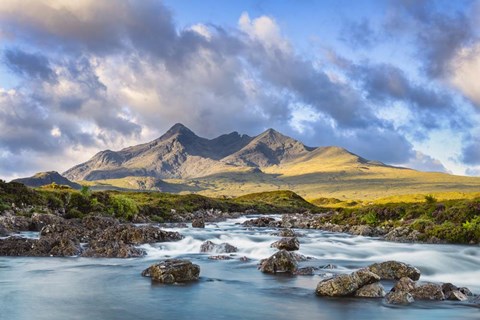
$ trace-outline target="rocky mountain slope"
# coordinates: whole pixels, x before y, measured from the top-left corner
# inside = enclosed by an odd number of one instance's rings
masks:
[[[26,178],[22,178],[14,180],[13,181],[21,183],[31,187],[38,187],[54,183],[58,185],[66,185],[72,188],[76,189],[80,189],[81,185],[77,183],[71,181],[61,175],[55,171],[48,172],[42,172],[38,173],[31,177]]]

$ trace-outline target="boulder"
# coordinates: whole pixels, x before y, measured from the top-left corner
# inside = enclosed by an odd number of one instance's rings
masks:
[[[469,289],[465,288],[459,288],[454,285],[450,283],[445,283],[443,284],[442,285],[442,291],[445,297],[445,299],[449,300],[458,301],[464,301],[468,300],[468,297],[466,293],[471,293]],[[463,292],[460,290],[463,289]]]
[[[12,237],[5,239],[0,239],[0,256],[32,256],[36,257],[55,256],[71,256],[78,255],[81,251],[80,245],[67,238],[58,236],[46,239],[29,239],[18,237]]]
[[[374,298],[383,298],[386,294],[383,285],[379,282],[374,282],[376,283],[369,284],[362,287],[356,291],[354,295],[357,297]]]
[[[52,224],[59,224],[63,222],[64,218],[51,214],[44,214],[34,213],[31,218],[30,226],[30,230],[35,231],[41,231],[44,226]]]
[[[246,221],[241,225],[248,227],[264,227],[275,226],[277,225],[277,221],[273,218],[269,217],[259,217],[261,218],[251,219]]]
[[[281,237],[294,237],[299,236],[291,229],[283,229],[274,235],[277,235]]]
[[[200,252],[205,253],[209,252],[222,253],[233,253],[238,251],[238,249],[234,246],[227,243],[216,244],[208,240],[202,244],[200,248]]]
[[[172,241],[177,241],[183,239],[183,236],[177,232],[165,231],[151,225],[141,226],[136,226],[132,224],[120,224],[109,227],[98,234],[94,239],[101,242],[122,242],[126,244],[130,244],[137,245],[147,243],[165,242]]]
[[[131,245],[127,244],[122,241],[105,241],[93,240],[89,242],[88,246],[85,250],[81,255],[83,257],[106,258],[125,258],[140,257],[145,255],[145,251],[142,250]]]
[[[385,301],[389,304],[403,305],[407,305],[412,303],[415,301],[411,294],[407,292],[403,291],[390,291],[385,297]]]
[[[284,273],[294,273],[297,269],[297,262],[293,254],[286,250],[280,250],[267,259],[261,260],[259,268],[261,272],[268,273],[276,274],[277,272]]]
[[[9,233],[7,229],[2,225],[0,225],[0,237],[4,237],[9,235]]]
[[[109,216],[94,215],[90,215],[85,217],[82,219],[82,225],[86,228],[90,230],[104,230],[110,227],[115,226],[120,224],[118,220],[114,218]]]
[[[425,283],[420,285],[419,285],[409,292],[413,297],[416,300],[445,300],[445,297],[440,284],[430,283]]]
[[[273,243],[272,243],[270,247],[279,249],[280,250],[284,249],[288,251],[292,251],[299,250],[299,246],[300,246],[298,239],[295,237],[291,238],[283,238]]]
[[[205,222],[204,218],[197,218],[192,221],[192,227],[195,228],[205,228]]]
[[[30,225],[31,219],[23,216],[18,216],[11,214],[6,214],[8,215],[4,215],[0,216],[0,226],[3,226],[3,228],[11,232],[25,231],[29,231],[30,229]]]
[[[403,277],[397,281],[392,289],[394,291],[400,291],[409,292],[413,291],[416,287],[416,282],[407,277]]]
[[[380,277],[374,273],[370,272],[366,267],[350,274],[339,275],[333,278],[323,280],[318,283],[316,290],[316,294],[320,296],[349,296],[354,294],[357,290],[366,285],[379,281]]]
[[[179,282],[184,282],[195,281],[199,279],[200,267],[188,260],[180,259],[169,259],[153,265],[146,269],[142,272],[142,276],[151,277],[152,281],[164,283],[171,284]]]
[[[410,265],[401,262],[393,261],[387,261],[385,262],[372,264],[368,268],[370,271],[376,274],[383,280],[397,280],[403,277],[407,277],[411,279],[417,281],[420,277],[420,271],[416,268]]]
[[[314,273],[316,269],[315,267],[310,267],[312,266],[308,267],[299,268],[293,273],[296,275],[314,275]]]
[[[375,234],[374,230],[372,227],[365,225],[355,225],[357,226],[353,226],[349,229],[349,233],[354,234],[352,235],[369,236],[374,236]]]

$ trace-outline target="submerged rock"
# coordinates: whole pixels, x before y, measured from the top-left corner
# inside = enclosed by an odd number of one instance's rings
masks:
[[[192,221],[192,227],[195,228],[205,228],[205,222],[204,218],[197,218]]]
[[[259,217],[261,218],[251,219],[246,221],[241,225],[248,227],[277,227],[280,222],[271,217]]]
[[[270,247],[279,249],[280,250],[284,249],[288,251],[292,251],[299,250],[299,246],[300,246],[298,239],[295,237],[291,238],[283,238],[273,243],[272,243]]]
[[[281,237],[296,237],[299,235],[296,233],[291,229],[283,229],[278,232],[273,234]]]
[[[472,295],[471,291],[467,288],[459,288],[451,283],[445,283],[443,284],[442,285],[442,290],[445,297],[445,299],[449,300],[458,301],[464,301],[468,300],[468,296]]]
[[[88,246],[82,254],[81,257],[107,258],[127,258],[140,257],[145,255],[145,251],[128,244],[126,244],[122,241],[111,241],[93,240],[89,242]]]
[[[346,274],[340,275],[330,279],[326,279],[318,283],[316,290],[316,294],[320,296],[333,296],[331,297],[346,296],[353,295],[357,290],[366,285],[371,284],[380,280],[380,277],[374,273],[370,272],[366,267],[350,274]]]
[[[308,267],[299,268],[295,271],[294,272],[295,275],[314,275],[314,273],[316,269],[315,267],[310,267],[312,266]]]
[[[216,244],[208,240],[202,244],[200,248],[200,252],[205,253],[209,252],[222,253],[233,253],[238,251],[238,248],[234,246],[227,243]]]
[[[214,256],[209,256],[208,259],[213,260],[229,260],[234,259],[230,256],[224,255],[218,255]]]
[[[387,261],[385,262],[372,264],[368,268],[370,271],[376,274],[383,280],[397,280],[403,277],[407,277],[413,280],[418,280],[420,277],[420,272],[417,268],[410,265],[402,262],[392,261]]]
[[[374,282],[376,283],[369,284],[362,287],[356,291],[354,295],[357,297],[374,298],[383,298],[386,294],[386,293],[383,286],[380,282]]]
[[[261,272],[274,274],[279,273],[294,273],[297,269],[297,262],[294,255],[290,252],[286,250],[280,250],[267,259],[261,260],[259,268]]]
[[[153,281],[169,284],[180,282],[184,282],[195,281],[199,279],[200,267],[188,260],[180,259],[169,259],[153,265],[146,269],[142,272],[142,276],[151,277]]]

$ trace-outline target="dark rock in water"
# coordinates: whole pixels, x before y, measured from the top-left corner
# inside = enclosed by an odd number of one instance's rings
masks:
[[[251,260],[247,257],[245,256],[242,257],[240,257],[239,260],[243,262],[247,262]]]
[[[225,255],[218,255],[214,256],[209,256],[208,259],[213,260],[229,260],[233,259],[232,257]]]
[[[261,272],[274,274],[279,273],[294,273],[297,269],[297,262],[294,255],[290,252],[285,250],[280,250],[267,259],[261,260],[259,268]]]
[[[283,237],[296,237],[299,235],[296,233],[291,229],[283,229],[278,232],[274,233],[273,234],[273,235]]]
[[[316,294],[320,296],[346,296],[353,295],[357,290],[366,285],[376,282],[380,280],[379,276],[374,273],[370,272],[366,267],[350,274],[346,274],[340,275],[330,279],[326,279],[319,282],[316,289]]]
[[[374,298],[383,298],[386,294],[386,293],[383,286],[380,282],[374,282],[376,283],[369,284],[362,287],[355,292],[355,296],[357,297]]]
[[[270,217],[262,217],[255,219],[251,219],[244,222],[242,225],[248,227],[272,227],[277,226],[278,223],[277,222],[274,218]]]
[[[165,242],[172,241],[177,241],[183,239],[183,236],[177,232],[165,231],[151,225],[141,226],[137,226],[130,224],[120,224],[109,227],[97,235],[98,236],[94,239],[101,242],[122,242],[126,244],[130,244],[137,245],[147,243]]]
[[[415,301],[411,294],[407,292],[403,291],[390,291],[385,297],[385,301],[390,304],[401,305],[408,305],[414,302]]]
[[[458,290],[462,293],[469,297],[473,296],[473,294],[468,288],[464,287],[460,287]]]
[[[201,245],[200,252],[205,253],[209,252],[222,253],[233,253],[238,251],[238,249],[234,246],[227,243],[215,244],[208,240]]]
[[[354,234],[352,235],[369,236],[373,236],[375,235],[375,231],[372,227],[364,225],[355,225],[357,226],[353,226],[349,229],[349,233]]]
[[[397,227],[389,232],[384,236],[385,240],[399,242],[415,242],[419,241],[419,236],[420,238],[421,234],[419,231],[410,229],[409,227]]]
[[[142,276],[151,277],[153,281],[164,283],[171,284],[179,282],[186,282],[198,280],[200,272],[200,268],[198,265],[194,264],[188,260],[178,259],[169,259],[153,265],[146,269],[142,272]]]
[[[92,231],[87,229],[83,226],[79,220],[75,219],[68,219],[70,220],[65,220],[60,223],[50,224],[45,226],[41,229],[40,234],[41,239],[52,238],[59,236],[67,238],[75,242],[88,242],[92,235]]]
[[[311,260],[312,258],[313,257],[309,257],[295,252],[290,252],[292,257],[297,261],[299,262]]]
[[[0,239],[0,256],[32,256],[36,257],[53,256],[71,256],[78,255],[81,251],[80,246],[69,239],[57,236],[57,237],[45,239],[29,239],[18,237],[12,237],[5,239]]]
[[[396,279],[397,280],[403,277],[407,277],[413,280],[418,280],[420,277],[420,271],[416,268],[410,265],[401,262],[393,261],[387,261],[385,262],[372,264],[368,268],[370,271],[376,274],[382,279],[388,280],[392,280]]]
[[[192,227],[195,228],[205,228],[205,222],[204,218],[197,218],[192,221]]]
[[[63,222],[64,218],[51,214],[42,214],[36,213],[32,215],[30,225],[30,230],[35,231],[41,231],[44,226],[54,224],[59,224]]]
[[[450,283],[445,283],[443,284],[442,285],[442,290],[445,297],[445,299],[449,300],[458,301],[464,301],[468,300],[468,296],[467,292],[471,294],[471,291],[467,288],[459,288],[454,285]]]
[[[472,303],[479,305],[480,305],[480,295],[478,296],[476,296],[472,301]]]
[[[316,268],[309,266],[311,267],[305,267],[297,269],[294,273],[296,275],[314,275]]]
[[[321,266],[320,269],[336,269],[337,267],[336,265],[330,264],[326,264],[328,265]]]
[[[128,244],[126,244],[122,241],[105,241],[91,240],[88,246],[81,256],[83,257],[106,258],[125,258],[140,257],[145,255],[144,251],[133,246]]]
[[[445,300],[445,297],[440,284],[430,283],[425,283],[418,286],[409,292],[413,297],[416,300]]]
[[[295,236],[294,238],[283,238],[271,244],[271,248],[276,248],[280,250],[284,249],[288,251],[292,251],[299,250],[300,245],[298,240]]]
[[[112,217],[97,215],[90,215],[82,219],[82,223],[84,227],[90,230],[104,230],[110,227],[115,226],[120,224],[118,220]]]

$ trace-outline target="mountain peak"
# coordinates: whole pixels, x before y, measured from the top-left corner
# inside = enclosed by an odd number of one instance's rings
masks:
[[[175,123],[163,136],[162,134],[161,138],[169,138],[175,135],[183,135],[196,136],[196,134],[189,129],[189,128],[184,125],[180,123]]]

